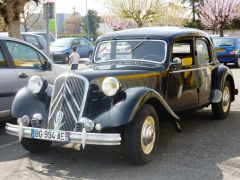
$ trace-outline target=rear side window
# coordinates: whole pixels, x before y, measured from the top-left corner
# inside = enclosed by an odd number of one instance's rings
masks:
[[[4,57],[1,49],[0,50],[0,68],[6,68],[7,67],[7,63]]]
[[[197,55],[198,64],[201,65],[199,64],[209,63],[210,61],[210,56],[208,48],[208,45],[206,41],[201,39],[197,39],[196,41]]]
[[[12,41],[6,41],[6,44],[9,51],[14,61],[15,66],[18,68],[24,68],[37,69],[41,69],[42,67],[38,54],[34,49],[28,46],[27,45]]]
[[[80,45],[83,47],[87,47],[87,42],[85,40],[81,39],[80,41]]]
[[[25,37],[26,41],[30,43],[40,49],[41,48],[39,42],[35,36],[31,35],[25,35]]]

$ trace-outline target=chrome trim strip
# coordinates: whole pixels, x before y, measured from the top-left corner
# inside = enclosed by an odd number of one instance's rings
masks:
[[[68,108],[70,111],[75,121],[76,122],[77,122],[77,118],[74,113],[72,108],[65,94],[63,96],[67,104]]]
[[[95,60],[97,49],[100,44],[104,42],[115,42],[113,41],[117,42],[115,41],[119,42],[126,41],[124,42],[129,41],[156,41],[163,42],[165,45],[165,49],[164,60],[162,62],[158,62],[149,60],[139,60],[139,62],[143,61],[144,62],[149,62],[158,64],[162,64],[166,61],[167,53],[167,42],[163,40],[149,39],[132,39],[130,40],[126,39],[123,39],[119,40],[105,40],[98,43],[94,51],[95,51],[94,54],[93,59],[94,63],[99,64],[102,62],[96,62]],[[104,62],[111,62],[111,60],[109,61],[101,61]],[[131,60],[135,60],[133,59],[128,59],[128,61]],[[119,59],[119,61],[122,61],[122,59]],[[116,61],[118,60],[113,60]]]
[[[58,98],[58,97],[61,93],[63,88],[64,88],[64,84],[63,84],[55,98],[53,102],[51,102],[51,106],[55,104],[55,103]]]
[[[89,82],[87,78],[81,75],[71,74],[71,76],[78,78],[84,81],[85,85],[84,93],[83,96],[82,103],[80,107],[80,111],[78,119],[78,123],[79,122],[82,116],[86,102],[88,92],[89,86]]]
[[[53,93],[55,92],[55,88],[56,86],[55,85],[58,79],[63,78],[61,77],[65,77],[65,81],[66,83],[67,74],[63,74],[59,76],[58,76],[54,81],[52,93],[50,105],[48,119],[48,125],[51,118],[54,113],[55,110],[57,106],[56,105],[53,112],[52,110],[52,105],[54,100],[53,99]],[[64,82],[63,86],[63,88],[65,84]],[[51,114],[49,113],[54,112]],[[60,100],[62,98],[61,96]],[[60,101],[59,99],[58,103]]]
[[[74,103],[77,108],[79,112],[80,110],[80,108],[78,104],[71,91],[68,85],[66,85],[66,88],[71,97],[74,102]]]
[[[190,69],[178,70],[170,72],[171,74],[183,72],[194,71],[195,71],[203,69],[207,69],[210,67],[203,67],[199,68],[194,68]]]
[[[50,120],[56,109],[58,104],[62,98],[62,94],[61,97],[58,99],[57,104],[54,108],[51,115],[49,115],[48,119]],[[51,113],[51,111],[48,112]],[[51,107],[50,106],[50,108],[51,108]]]
[[[115,133],[90,133],[88,132],[84,134],[84,136],[82,132],[64,131],[59,131],[62,132],[69,132],[70,136],[69,137],[70,140],[66,143],[76,143],[81,144],[83,140],[86,144],[97,145],[120,145],[121,143],[121,134]],[[22,137],[28,138],[32,138],[32,134],[31,133],[32,129],[42,129],[40,128],[35,128],[23,126],[22,126],[21,130],[20,127],[18,125],[14,125],[9,123],[6,123],[5,130],[6,128],[6,133],[9,134],[16,136],[19,136],[20,132],[22,135]],[[41,130],[45,130],[47,129],[43,129]]]

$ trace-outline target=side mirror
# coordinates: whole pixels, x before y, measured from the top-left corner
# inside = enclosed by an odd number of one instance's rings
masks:
[[[42,63],[42,69],[45,70],[51,70],[52,68],[52,64],[50,62],[46,61],[45,61],[43,65]]]

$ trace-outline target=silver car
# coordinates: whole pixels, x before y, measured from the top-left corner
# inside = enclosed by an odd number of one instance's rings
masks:
[[[21,40],[5,37],[0,37],[0,119],[4,119],[10,117],[10,111],[12,102],[15,95],[18,90],[27,84],[30,77],[34,75],[43,76],[51,82],[53,83],[54,79],[59,75],[68,71],[65,67],[54,64],[44,53],[32,45],[28,43]]]

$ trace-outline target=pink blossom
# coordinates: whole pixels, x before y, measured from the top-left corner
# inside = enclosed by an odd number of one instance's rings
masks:
[[[200,19],[202,23],[206,28],[216,31],[216,30],[221,29],[232,22],[232,20],[236,18],[237,14],[237,8],[240,1],[240,0],[203,0],[201,4],[199,5],[199,9]]]
[[[108,16],[105,20],[109,27],[113,29],[115,31],[126,29],[135,28],[137,27],[136,23],[131,20],[128,20],[113,16],[109,17]]]

